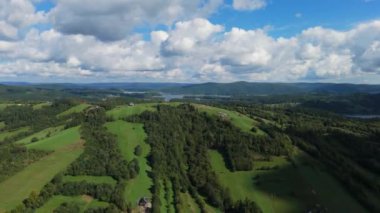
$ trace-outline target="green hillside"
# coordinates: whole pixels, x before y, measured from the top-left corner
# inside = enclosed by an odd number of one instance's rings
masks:
[[[0,183],[0,206],[0,210],[9,210],[16,207],[18,205],[34,191],[39,192],[43,187],[46,184],[58,173],[62,171],[82,153],[83,149],[83,143],[80,139],[79,135],[78,128],[73,128],[61,132],[53,137],[28,145],[28,149],[48,150],[53,152],[42,159],[30,165],[10,178]]]
[[[0,143],[0,213],[17,208],[19,212],[52,212],[56,211],[81,212],[138,212],[142,207],[137,204],[143,198],[147,198],[155,212],[278,212],[375,212],[379,208],[378,195],[379,179],[378,172],[378,144],[380,123],[376,120],[353,120],[295,105],[253,105],[241,103],[226,104],[220,103],[209,105],[198,103],[184,104],[180,102],[166,103],[145,103],[132,105],[121,105],[97,103],[73,105],[68,101],[34,110],[28,107],[15,107],[4,114],[0,113],[0,118],[10,123],[13,115],[17,116],[13,129],[9,129],[3,121],[0,138],[18,137]],[[73,113],[82,113],[69,119],[63,116]],[[44,125],[36,126],[31,123],[42,120]],[[31,116],[33,110],[38,111],[36,119]],[[51,122],[45,119],[52,116]]]
[[[80,104],[75,106],[71,108],[66,111],[65,111],[61,113],[57,115],[59,116],[63,116],[68,115],[74,113],[78,113],[82,112],[87,108],[91,106],[92,105],[87,104],[83,103],[85,104]]]

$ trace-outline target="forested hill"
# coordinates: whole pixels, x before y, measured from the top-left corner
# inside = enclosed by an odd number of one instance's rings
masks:
[[[380,85],[367,85],[345,84],[316,83],[262,83],[240,82],[236,82],[232,83],[209,83],[188,85],[163,89],[162,91],[171,93],[180,94],[207,95],[236,95],[240,96],[259,95],[268,95],[291,94],[314,93],[331,93],[340,94],[363,93],[380,93]]]

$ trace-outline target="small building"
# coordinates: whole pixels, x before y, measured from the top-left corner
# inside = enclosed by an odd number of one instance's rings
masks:
[[[148,197],[144,197],[140,199],[138,203],[138,206],[142,207],[145,210],[151,209],[152,207],[151,199],[147,198]]]

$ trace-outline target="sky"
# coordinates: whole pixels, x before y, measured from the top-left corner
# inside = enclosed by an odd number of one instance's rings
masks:
[[[0,82],[8,81],[49,83],[54,82],[72,82],[76,83],[97,82],[187,82],[191,83],[248,81],[253,82],[319,82],[380,84],[380,0],[173,0],[0,0]]]

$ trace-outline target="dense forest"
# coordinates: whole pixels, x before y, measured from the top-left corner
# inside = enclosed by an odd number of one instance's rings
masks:
[[[261,136],[243,132],[224,119],[211,117],[204,113],[200,113],[191,105],[182,105],[177,108],[163,105],[157,107],[157,112],[144,112],[139,116],[126,119],[135,122],[137,121],[145,123],[145,129],[148,134],[148,142],[152,147],[152,151],[149,159],[153,169],[154,181],[157,183],[161,181],[171,181],[174,187],[175,196],[179,196],[179,191],[188,191],[196,198],[199,205],[204,206],[203,202],[200,195],[206,197],[208,203],[227,212],[261,212],[257,205],[251,202],[244,202],[232,203],[228,190],[222,187],[211,168],[209,159],[207,153],[208,149],[214,149],[222,153],[230,170],[235,171],[251,170],[252,166],[254,153],[260,153],[266,156],[275,155],[288,155],[291,151],[291,143],[287,137],[279,132],[273,130],[271,135]],[[159,209],[159,203],[157,200],[160,188],[155,187],[153,200],[154,202],[154,210]]]

